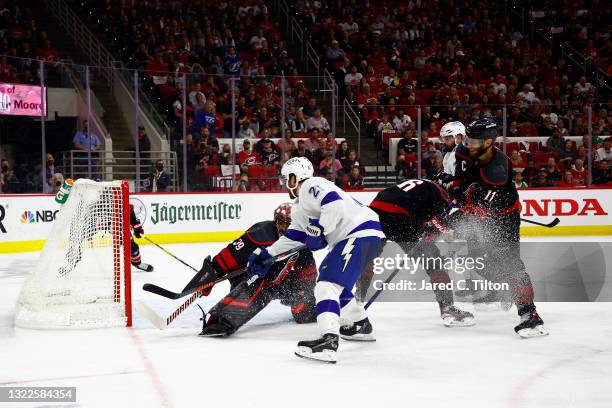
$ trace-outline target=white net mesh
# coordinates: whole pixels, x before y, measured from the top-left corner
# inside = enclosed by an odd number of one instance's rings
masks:
[[[15,322],[19,327],[49,329],[71,329],[105,327],[127,325],[129,310],[126,306],[126,276],[129,272],[129,262],[125,263],[127,247],[126,232],[124,222],[127,202],[121,181],[102,182],[80,179],[75,182],[67,201],[58,213],[50,235],[45,244],[33,274],[25,283],[17,303]]]

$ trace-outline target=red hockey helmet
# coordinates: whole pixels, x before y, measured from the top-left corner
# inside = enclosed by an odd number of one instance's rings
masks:
[[[288,202],[280,205],[275,209],[274,214],[274,221],[278,229],[281,234],[285,232],[288,227],[291,223],[291,215],[292,203]]]

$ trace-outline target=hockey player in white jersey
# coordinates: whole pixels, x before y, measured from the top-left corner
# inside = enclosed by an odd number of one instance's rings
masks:
[[[300,357],[335,363],[339,337],[349,340],[373,341],[372,327],[362,306],[353,296],[352,290],[355,283],[367,265],[381,253],[381,240],[384,236],[376,213],[324,178],[313,176],[313,165],[307,158],[297,157],[289,160],[283,165],[281,173],[291,198],[296,199],[292,212],[292,221],[285,234],[269,247],[257,251],[249,258],[249,275],[265,276],[268,268],[263,262],[271,257],[305,244],[310,249],[315,251],[329,246],[329,252],[320,265],[318,278],[314,291],[316,302],[317,321],[322,337],[311,341],[300,341],[295,354]],[[347,324],[340,327],[340,315]]]
[[[456,146],[461,144],[466,132],[465,127],[461,122],[457,121],[449,122],[442,126],[440,133],[441,150],[444,154],[443,159],[443,163],[444,173],[451,176],[455,176],[455,162],[456,164],[455,152]]]

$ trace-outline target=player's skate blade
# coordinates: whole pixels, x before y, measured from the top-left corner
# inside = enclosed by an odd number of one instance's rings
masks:
[[[543,325],[543,321],[540,317],[537,312],[533,312],[527,313],[521,316],[521,323],[514,328],[515,332],[522,338],[528,338],[539,337],[549,335],[549,332],[545,329]]]
[[[373,334],[373,328],[367,317],[360,321],[354,323],[350,325],[341,326],[340,331],[340,336],[342,339],[354,341],[376,341],[376,340]]]
[[[331,333],[326,333],[320,338],[315,340],[301,341],[298,343],[298,347],[294,354],[297,356],[303,358],[335,364],[337,362],[337,358],[336,354],[338,346],[339,336]]]
[[[147,272],[152,272],[154,269],[152,265],[144,263],[141,262],[141,263],[137,265],[133,264],[131,265],[135,268],[142,271]]]
[[[474,326],[476,323],[474,316],[470,313],[462,310],[453,305],[454,306],[448,306],[444,308],[441,313],[441,317],[443,321],[443,324],[447,327],[465,327]]]
[[[231,328],[224,324],[220,322],[215,322],[207,325],[203,327],[202,331],[200,332],[199,336],[206,337],[220,337],[229,336],[234,332]]]

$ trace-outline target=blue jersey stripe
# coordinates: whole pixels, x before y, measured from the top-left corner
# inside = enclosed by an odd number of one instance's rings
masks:
[[[306,241],[306,233],[302,231],[300,231],[293,229],[289,229],[285,232],[284,236],[289,239],[303,243],[307,242]]]
[[[340,307],[342,308],[348,304],[353,298],[354,297],[351,291],[345,288],[344,288],[341,294],[340,295]]]
[[[351,231],[347,235],[353,234],[353,233],[367,229],[371,229],[383,232],[380,223],[376,221],[369,220],[359,225]]]
[[[317,303],[316,307],[316,311],[317,315],[319,315],[326,312],[330,312],[335,314],[340,315],[340,306],[337,301],[329,299],[325,299]]]
[[[342,199],[338,193],[334,191],[330,191],[332,192],[327,193],[321,202],[321,206],[323,206],[330,203],[334,201],[340,200]]]

